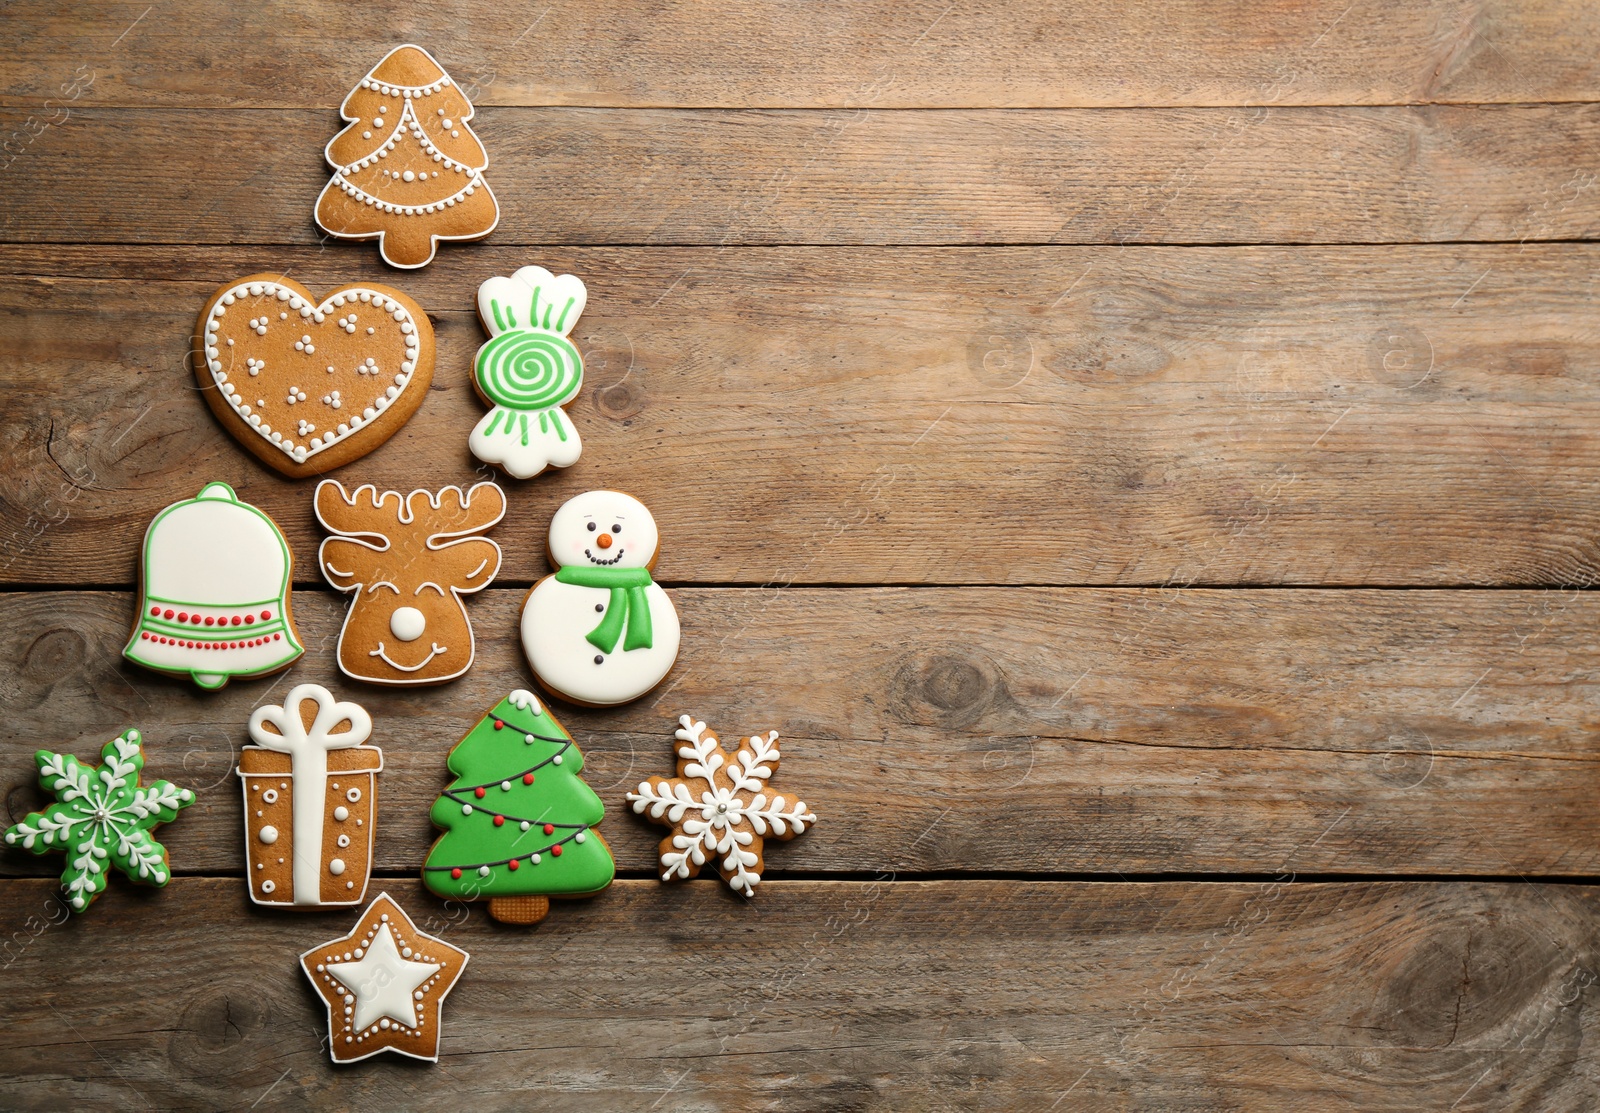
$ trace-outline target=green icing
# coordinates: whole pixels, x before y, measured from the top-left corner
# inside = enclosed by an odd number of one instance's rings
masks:
[[[602,890],[614,879],[615,865],[608,848],[592,828],[604,817],[604,804],[580,776],[584,759],[570,736],[547,710],[518,707],[509,696],[496,705],[452,750],[446,764],[455,777],[430,810],[430,819],[444,832],[431,849],[423,867],[424,882],[435,894],[466,899],[531,895],[584,895]],[[525,785],[523,777],[531,771],[535,782]]]
[[[179,810],[193,803],[196,794],[162,779],[142,788],[139,783],[144,762],[139,731],[131,729],[103,746],[100,767],[82,763],[74,755],[41,750],[36,752],[41,787],[55,795],[58,801],[6,830],[4,842],[40,854],[63,850],[68,857],[60,880],[71,907],[82,912],[106,886],[111,865],[141,883],[164,886],[171,877],[164,847],[151,836],[151,829],[176,818]]]

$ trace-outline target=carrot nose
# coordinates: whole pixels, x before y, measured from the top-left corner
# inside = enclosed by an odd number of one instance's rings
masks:
[[[612,535],[608,533],[603,533],[598,536],[597,541],[598,545],[603,549],[611,547],[613,540]]]

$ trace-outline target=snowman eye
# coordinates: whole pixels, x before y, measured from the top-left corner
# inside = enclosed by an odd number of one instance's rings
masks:
[[[592,521],[587,524],[587,528],[590,532],[594,532],[597,527],[595,522]]]
[[[615,534],[620,534],[622,528],[620,524],[614,524],[611,531]]]

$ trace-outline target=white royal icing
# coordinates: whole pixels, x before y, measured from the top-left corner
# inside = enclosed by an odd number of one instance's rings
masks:
[[[249,720],[249,732],[253,741],[265,749],[290,754],[293,789],[293,901],[298,906],[321,905],[321,857],[328,784],[327,751],[358,746],[370,737],[373,724],[367,711],[353,702],[339,701],[323,686],[303,683],[290,690],[283,706],[258,707]],[[306,701],[317,705],[311,728],[305,727],[301,707]],[[344,872],[344,863],[336,858],[328,866],[335,876]],[[266,829],[261,832],[262,842],[275,841],[265,839]]]
[[[521,619],[521,639],[529,662],[542,683],[560,694],[587,704],[616,705],[637,698],[656,686],[671,670],[679,649],[680,625],[676,609],[664,590],[652,582],[643,589],[649,606],[652,642],[650,648],[625,649],[621,640],[604,653],[587,639],[611,605],[611,590],[562,582],[553,575],[539,581],[525,603]],[[647,508],[632,496],[612,491],[590,491],[572,498],[555,513],[550,526],[548,548],[557,566],[644,569],[654,560],[659,540],[657,525]],[[596,538],[607,532],[613,540],[609,548],[600,548]]]

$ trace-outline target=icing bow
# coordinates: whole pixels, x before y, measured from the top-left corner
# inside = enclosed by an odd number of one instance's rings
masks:
[[[293,783],[293,883],[295,904],[319,904],[328,751],[358,746],[370,737],[372,725],[368,711],[355,703],[337,701],[324,687],[305,683],[290,690],[283,706],[264,706],[252,713],[248,727],[252,740],[265,749],[290,754]],[[308,700],[318,705],[309,730],[305,725],[302,707]],[[349,728],[336,732],[334,728],[346,720]]]
[[[564,566],[555,573],[556,580],[563,583],[609,590],[610,595],[604,616],[599,624],[586,635],[586,639],[603,653],[612,653],[626,624],[626,636],[623,642],[623,651],[653,647],[653,634],[648,599],[645,590],[652,582],[648,568],[619,569],[578,566]]]

